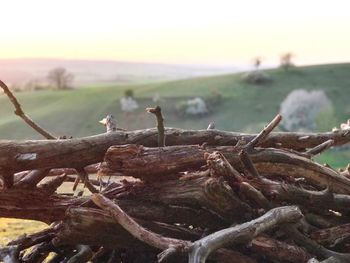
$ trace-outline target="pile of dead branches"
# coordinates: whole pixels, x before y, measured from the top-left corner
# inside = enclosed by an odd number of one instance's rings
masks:
[[[284,133],[271,132],[282,119],[279,115],[257,135],[242,134],[211,129],[198,131],[164,128],[160,107],[147,109],[157,117],[157,129],[130,131],[110,129],[108,133],[85,138],[57,139],[34,123],[22,110],[15,97],[0,83],[16,108],[16,113],[48,140],[18,141],[0,141],[0,173],[1,177],[0,204],[0,217],[38,220],[50,225],[47,229],[33,234],[22,236],[0,249],[0,258],[5,262],[157,262],[188,262],[192,263],[215,262],[255,263],[260,262],[350,262],[350,182],[348,169],[337,171],[326,165],[319,164],[311,158],[329,148],[350,142],[350,131],[342,131],[316,134]],[[80,195],[73,191],[69,193],[56,191],[64,182],[74,182],[74,190],[83,183],[89,194]],[[92,174],[98,173],[97,179],[88,178]]]

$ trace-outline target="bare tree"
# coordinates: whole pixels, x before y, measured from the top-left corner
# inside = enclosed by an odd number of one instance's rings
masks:
[[[253,63],[256,70],[259,70],[259,68],[262,62],[262,58],[260,57],[256,57],[254,58],[253,59]]]
[[[55,68],[49,71],[48,76],[49,77],[47,77],[49,81],[55,88],[60,90],[62,89],[66,89],[70,88],[70,86],[74,78],[73,74],[68,72],[65,68],[64,68],[58,67],[60,68]]]
[[[280,60],[280,64],[281,68],[282,68],[286,71],[290,69],[290,68],[294,66],[293,61],[292,63],[292,59],[295,55],[293,53],[289,52],[286,53],[281,55]]]

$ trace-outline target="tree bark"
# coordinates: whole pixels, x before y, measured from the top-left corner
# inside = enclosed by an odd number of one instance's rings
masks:
[[[126,132],[120,131],[82,138],[63,140],[36,140],[22,141],[0,140],[0,167],[10,167],[14,168],[14,172],[36,169],[42,166],[56,168],[73,168],[82,167],[102,161],[104,155],[108,148],[113,145],[134,144],[141,144],[145,146],[156,147],[158,143],[157,140],[157,130],[153,129],[148,129]],[[247,142],[251,141],[257,135],[252,135],[214,130],[201,130],[199,131],[168,128],[164,131],[167,139],[167,145],[189,145],[206,143],[209,145],[236,145],[239,140]],[[338,132],[333,132],[316,134],[292,133],[271,133],[261,145],[261,147],[279,147],[301,150],[307,148],[312,148],[330,139],[334,140],[334,145],[341,145],[350,142],[350,133],[343,131]]]
[[[185,146],[177,146],[158,148],[151,148],[135,145],[127,145],[125,146],[114,146],[109,149],[105,156],[105,162],[102,169],[102,173],[112,174],[115,172],[140,178],[147,181],[156,179],[160,180],[169,175],[182,171],[198,169],[202,166],[206,164],[205,155],[211,152],[220,151],[236,170],[243,171],[243,167],[239,155],[239,149],[230,146],[214,147],[202,147],[193,145]],[[256,168],[258,173],[262,175],[287,177],[296,178],[305,178],[309,183],[318,188],[324,188],[331,184],[333,190],[339,193],[350,194],[350,180],[337,172],[327,167],[321,165],[309,159],[289,151],[269,148],[265,149],[261,148],[249,152],[249,155]]]

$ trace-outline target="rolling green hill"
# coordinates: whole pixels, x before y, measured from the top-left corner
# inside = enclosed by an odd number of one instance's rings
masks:
[[[86,136],[104,132],[104,128],[97,121],[110,113],[116,116],[120,127],[131,129],[154,127],[154,121],[152,117],[145,113],[144,108],[155,105],[151,98],[155,93],[159,93],[162,99],[161,105],[166,119],[166,126],[199,129],[205,129],[210,121],[215,121],[217,129],[254,132],[258,130],[278,113],[281,101],[294,89],[323,89],[334,105],[334,123],[339,123],[349,118],[350,106],[348,102],[350,95],[350,64],[334,64],[328,65],[301,67],[286,72],[280,69],[268,70],[273,82],[263,85],[257,85],[247,84],[241,81],[241,74],[235,74],[147,84],[143,85],[127,86],[94,87],[64,91],[47,91],[25,92],[16,94],[27,114],[45,128],[57,135]],[[13,114],[13,109],[5,96],[0,95],[0,139],[19,139],[40,138],[35,133]],[[176,114],[176,107],[181,101],[198,96],[203,97],[211,97],[213,92],[222,94],[222,101],[214,107],[212,113],[200,118],[185,118]],[[141,107],[135,112],[127,114],[121,112],[119,100],[126,89],[133,89],[135,96]],[[332,161],[338,164],[339,157]]]

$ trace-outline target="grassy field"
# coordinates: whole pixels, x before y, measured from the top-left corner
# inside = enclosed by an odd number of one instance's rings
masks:
[[[258,131],[279,112],[280,104],[291,91],[296,89],[319,90],[324,90],[333,103],[334,109],[332,124],[322,123],[321,131],[331,130],[333,124],[339,124],[349,118],[350,107],[348,100],[350,93],[350,64],[331,64],[296,68],[287,72],[280,69],[268,70],[273,82],[263,85],[254,85],[241,82],[241,74],[234,74],[156,83],[140,85],[126,86],[88,87],[90,88],[61,91],[49,90],[43,91],[16,93],[18,98],[22,104],[25,111],[36,121],[45,128],[58,136],[65,135],[77,137],[92,135],[104,132],[104,127],[97,122],[108,114],[113,114],[118,121],[119,126],[128,129],[140,129],[154,126],[154,118],[145,112],[144,108],[154,105],[152,98],[157,92],[162,98],[161,104],[166,120],[166,126],[197,129],[205,129],[210,121],[215,121],[217,129],[236,131],[251,132]],[[41,138],[17,117],[13,113],[13,107],[5,96],[0,96],[0,139],[24,139]],[[177,114],[176,107],[180,102],[197,96],[210,97],[214,92],[222,95],[223,99],[209,115],[199,118],[185,118]],[[127,89],[132,89],[141,108],[129,114],[121,112],[119,100]],[[347,152],[338,151],[320,157],[320,160],[339,167],[347,164],[349,155]]]
[[[329,65],[302,67],[286,72],[278,69],[268,71],[274,81],[265,85],[252,85],[241,82],[241,74],[224,75],[215,77],[200,78],[177,81],[130,86],[93,87],[64,91],[52,91],[54,90],[20,93],[16,94],[26,112],[43,127],[57,135],[87,136],[104,132],[104,127],[97,122],[109,113],[116,116],[120,127],[131,129],[141,129],[155,126],[153,116],[145,113],[144,108],[155,105],[151,98],[155,93],[159,93],[162,99],[161,105],[163,109],[167,126],[198,129],[205,129],[210,121],[215,121],[217,129],[236,131],[255,132],[259,130],[278,113],[281,101],[294,89],[322,89],[332,101],[335,110],[334,123],[340,123],[349,118],[350,106],[348,102],[350,95],[350,64],[339,64],[335,65]],[[39,136],[35,133],[13,114],[13,109],[7,98],[1,94],[0,99],[0,139],[26,139],[39,138]],[[210,115],[200,118],[184,118],[176,114],[176,105],[181,101],[198,96],[210,97],[213,92],[218,92],[224,97]],[[29,232],[43,227],[43,224],[29,221],[17,221],[6,219],[0,219],[0,245],[5,243],[10,239],[22,233],[24,229]],[[133,89],[136,98],[140,105],[140,109],[133,113],[125,114],[121,113],[119,100],[126,89]],[[317,158],[321,162],[326,162],[336,167],[344,167],[350,158],[350,151],[331,151]],[[325,126],[325,131],[333,128]]]
[[[154,126],[153,118],[144,112],[145,107],[155,105],[151,99],[155,93],[159,93],[163,100],[162,104],[166,119],[166,126],[197,129],[205,128],[209,122],[214,120],[218,129],[241,131],[257,131],[278,112],[281,101],[294,89],[323,89],[332,101],[335,108],[335,123],[347,120],[350,110],[350,106],[347,101],[350,94],[350,64],[330,65],[303,67],[287,72],[278,69],[269,71],[273,81],[265,85],[254,85],[243,83],[240,79],[240,74],[225,75],[214,77],[200,78],[168,82],[129,86],[94,87],[64,91],[42,91],[18,93],[17,95],[27,113],[35,120],[47,129],[58,135],[86,136],[103,132],[104,128],[98,124],[98,120],[111,113],[116,116],[120,126],[129,129],[145,128]],[[209,116],[195,119],[191,118],[186,119],[176,115],[175,108],[179,101],[196,96],[210,96],[212,92],[219,92],[223,97],[222,101]],[[5,96],[0,96],[0,139],[17,139],[40,138],[24,124],[13,114],[12,107]],[[126,89],[133,89],[136,98],[140,105],[140,109],[131,114],[123,114],[120,109],[119,99]]]

